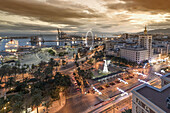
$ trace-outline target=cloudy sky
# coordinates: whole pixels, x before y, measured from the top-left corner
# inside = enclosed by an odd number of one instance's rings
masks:
[[[126,32],[131,33],[138,32],[142,31],[146,24],[150,30],[154,29],[165,28],[170,28],[170,0],[0,0],[0,32],[12,32],[16,33],[41,32],[55,33],[57,28],[61,28],[64,31],[68,33],[81,32],[86,32],[90,29],[96,32],[113,33],[121,33]]]

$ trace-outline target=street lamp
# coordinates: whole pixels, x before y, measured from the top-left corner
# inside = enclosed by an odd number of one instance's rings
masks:
[[[31,85],[29,85],[29,89],[31,89]]]
[[[6,113],[6,107],[4,107],[4,113]]]

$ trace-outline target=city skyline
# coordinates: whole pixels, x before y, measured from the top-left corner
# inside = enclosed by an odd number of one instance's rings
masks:
[[[170,109],[170,50],[170,2],[163,0],[0,0],[0,113],[169,113]]]
[[[168,7],[170,3],[164,0],[159,1],[159,0],[128,0],[88,0],[84,1],[80,0],[76,0],[72,1],[68,0],[28,0],[30,1],[22,0],[7,0],[3,1],[0,1],[0,16],[1,16],[0,20],[1,32],[26,33],[44,32],[47,33],[57,33],[57,28],[61,28],[64,32],[68,33],[83,32],[87,32],[90,28],[97,32],[116,33],[122,33],[126,32],[130,33],[134,33],[143,31],[144,26],[147,25],[149,30],[169,28],[170,21],[170,10]]]

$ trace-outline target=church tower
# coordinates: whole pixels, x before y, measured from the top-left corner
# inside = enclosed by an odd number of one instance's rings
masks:
[[[144,35],[143,33],[143,35],[139,35],[138,44],[140,47],[148,50],[148,59],[151,59],[153,54],[152,43],[152,35],[148,35],[147,33],[147,29],[145,25]]]
[[[145,24],[145,27],[144,34],[147,35],[147,29]]]

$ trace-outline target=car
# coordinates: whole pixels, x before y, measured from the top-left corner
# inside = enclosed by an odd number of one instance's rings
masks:
[[[129,80],[130,77],[127,77],[124,79]]]
[[[106,88],[110,87],[110,85],[106,84],[105,86]]]
[[[110,85],[115,85],[115,83],[113,82],[111,82]]]
[[[101,86],[100,86],[96,89],[101,90],[105,89]]]
[[[80,88],[76,88],[77,91],[80,91]]]
[[[117,83],[120,83],[120,81],[118,80],[114,81]]]
[[[133,78],[133,76],[130,76],[130,78]]]
[[[95,93],[94,89],[90,91],[93,93],[94,94]]]

